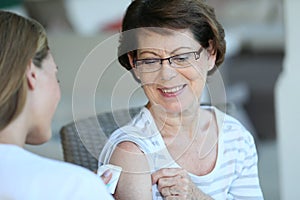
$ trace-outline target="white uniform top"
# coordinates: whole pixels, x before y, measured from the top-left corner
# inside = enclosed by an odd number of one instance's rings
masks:
[[[99,199],[112,200],[112,196],[106,191],[106,188],[100,177],[97,176],[90,171],[86,169],[75,165],[53,160],[39,156],[27,151],[20,147],[14,145],[0,144],[0,200],[70,200],[80,200],[84,199],[93,200]]]
[[[263,199],[258,177],[257,164],[257,159],[256,147],[252,135],[235,119],[214,107],[202,107],[214,113],[216,117],[218,126],[218,154],[216,164],[213,170],[208,174],[203,176],[199,176],[189,173],[192,180],[197,186],[201,190],[213,198],[222,200],[227,199]],[[115,131],[111,136],[104,148],[99,158],[99,165],[108,163],[114,150],[119,143],[125,141],[131,141],[136,144],[146,156],[148,160],[149,166],[152,172],[165,167],[180,167],[170,155],[162,138],[157,128],[150,112],[147,108],[143,108],[137,116],[127,125]],[[162,198],[155,184],[152,189],[153,193],[153,199],[162,199]]]

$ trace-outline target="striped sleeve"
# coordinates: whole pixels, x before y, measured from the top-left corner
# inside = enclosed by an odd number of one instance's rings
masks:
[[[228,199],[253,199],[257,200],[259,199],[263,199],[263,195],[260,186],[259,182],[257,165],[258,161],[257,153],[255,144],[252,135],[246,131],[247,134],[244,135],[244,141],[240,142],[240,148],[244,150],[242,150],[242,156],[239,157],[238,165],[236,169],[236,178],[234,179],[228,192]]]

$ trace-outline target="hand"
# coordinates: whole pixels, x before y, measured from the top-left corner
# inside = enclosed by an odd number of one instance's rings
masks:
[[[111,180],[112,176],[112,173],[109,169],[105,171],[101,176],[101,178],[104,183],[105,184],[106,184]]]
[[[212,199],[201,191],[191,180],[186,170],[179,168],[164,168],[159,170],[152,174],[152,184],[156,184],[158,185],[158,189],[161,194],[166,200],[177,199],[204,199]]]

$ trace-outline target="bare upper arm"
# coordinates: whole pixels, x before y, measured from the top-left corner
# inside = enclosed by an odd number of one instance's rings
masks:
[[[117,165],[122,167],[122,172],[116,189],[115,196],[116,199],[129,199],[133,200],[148,199],[152,199],[152,190],[151,175],[147,159],[145,155],[138,147],[135,143],[128,141],[119,144],[114,151],[110,160],[111,164]]]

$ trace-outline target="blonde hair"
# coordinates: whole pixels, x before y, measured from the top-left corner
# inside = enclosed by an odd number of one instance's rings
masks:
[[[23,109],[26,101],[27,89],[26,70],[31,61],[33,62],[35,66],[40,67],[43,60],[47,57],[49,48],[48,45],[46,33],[41,24],[34,20],[25,18],[13,13],[5,11],[0,11],[0,44],[1,48],[0,53],[0,125],[0,131],[2,130],[15,119],[19,116]]]

